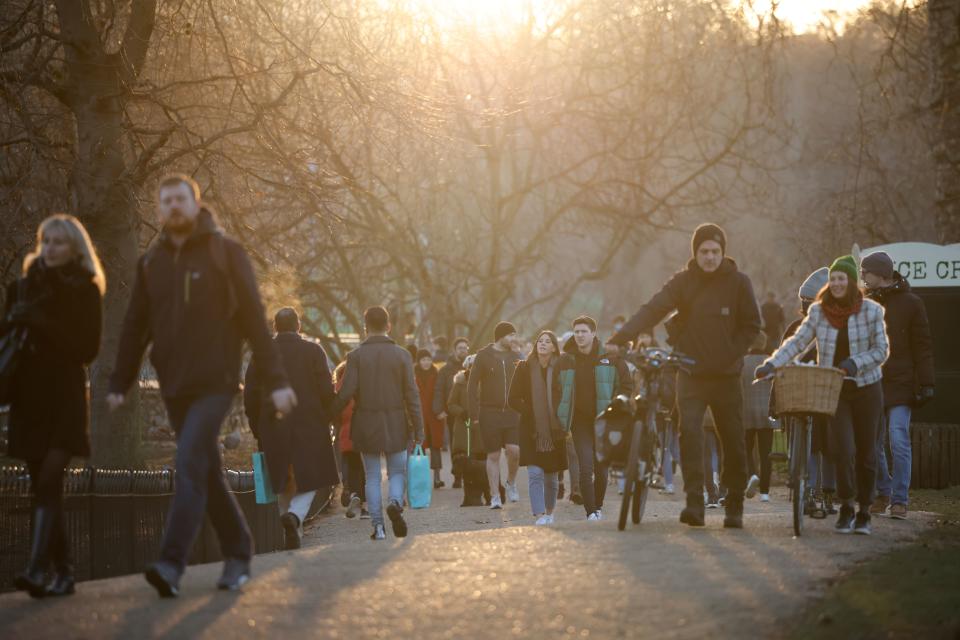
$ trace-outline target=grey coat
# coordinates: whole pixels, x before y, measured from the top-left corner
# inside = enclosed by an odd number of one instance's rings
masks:
[[[424,429],[418,388],[415,383],[412,359],[409,352],[385,336],[371,336],[347,356],[343,382],[334,407],[334,414],[340,413],[352,398],[355,402],[351,423],[351,436],[355,450],[364,453],[392,453],[405,450],[410,442],[424,440]]]

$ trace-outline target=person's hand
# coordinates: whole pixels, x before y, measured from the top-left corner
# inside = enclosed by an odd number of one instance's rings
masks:
[[[770,375],[775,371],[775,367],[770,363],[764,363],[756,368],[754,373],[755,379],[761,379],[765,378]]]
[[[447,419],[448,416],[447,412],[444,411],[437,415],[438,419],[442,421]]]
[[[839,363],[839,368],[845,371],[846,375],[849,377],[855,377],[858,371],[858,367],[852,358],[848,358]]]
[[[293,389],[289,386],[283,388],[277,389],[272,392],[271,397],[273,403],[277,411],[280,416],[285,416],[291,413],[297,405],[297,398]]]
[[[916,407],[920,408],[929,403],[935,397],[935,391],[933,386],[922,386],[917,396],[915,402]]]
[[[116,393],[109,393],[106,397],[106,402],[108,407],[111,412],[115,411],[123,405],[125,401],[125,397],[124,394]]]

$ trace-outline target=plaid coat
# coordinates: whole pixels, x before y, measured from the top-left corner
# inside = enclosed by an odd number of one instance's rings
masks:
[[[884,310],[881,305],[866,298],[859,312],[848,319],[848,333],[851,358],[857,365],[856,383],[859,388],[881,381],[881,368],[889,355],[889,344],[884,319]],[[832,366],[839,332],[830,323],[818,302],[811,305],[808,314],[794,335],[785,342],[766,362],[778,368],[787,365],[803,352],[812,341],[816,340],[818,354],[817,361],[819,366]]]
[[[744,366],[741,376],[743,407],[743,421],[744,429],[758,429],[773,428],[773,423],[769,420],[770,410],[770,400],[772,385],[772,381],[766,381],[754,383],[754,371],[763,361],[766,355],[750,353],[744,359]]]

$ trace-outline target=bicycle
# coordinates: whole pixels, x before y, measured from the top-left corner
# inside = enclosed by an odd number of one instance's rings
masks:
[[[644,386],[635,397],[636,409],[631,411],[628,397],[621,395],[614,399],[610,406],[598,417],[595,427],[598,457],[603,461],[610,460],[612,466],[623,465],[624,488],[618,523],[618,530],[625,530],[628,515],[632,516],[633,524],[640,524],[644,512],[649,491],[657,470],[656,455],[658,448],[658,418],[661,412],[661,387],[665,373],[692,367],[696,361],[679,353],[669,353],[660,349],[647,349],[638,356],[638,366],[644,370]],[[624,445],[628,440],[629,446],[624,453]]]
[[[756,380],[753,384],[774,379],[776,412],[782,423],[787,436],[788,485],[791,495],[793,531],[798,538],[803,534],[805,505],[808,493],[809,477],[808,462],[811,456],[813,423],[818,416],[832,417],[835,413],[843,381],[853,379],[845,376],[843,370],[827,367],[796,364],[782,367],[769,376]]]

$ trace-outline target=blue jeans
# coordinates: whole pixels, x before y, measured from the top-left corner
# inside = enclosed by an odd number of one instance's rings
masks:
[[[534,516],[538,516],[547,513],[552,513],[555,507],[557,498],[559,481],[557,472],[545,473],[541,467],[533,465],[528,465],[528,481],[531,509]]]
[[[899,405],[886,409],[886,428],[881,430],[878,446],[877,490],[879,495],[889,497],[892,504],[908,505],[908,492],[911,476],[912,453],[910,435],[910,425],[912,414],[911,406]],[[893,473],[890,474],[887,460],[885,443],[888,439],[892,455]]]
[[[175,492],[168,514],[161,549],[161,559],[175,566],[182,572],[185,568],[190,549],[203,523],[203,517],[207,514],[217,535],[222,555],[226,558],[250,559],[253,552],[253,539],[246,521],[224,478],[218,440],[221,424],[232,403],[232,393],[190,398],[165,398],[170,423],[177,435]]]
[[[674,460],[679,460],[679,431],[675,423],[671,422],[666,431],[666,436],[667,442],[664,448],[664,455],[662,463],[663,468],[664,482],[667,485],[673,485],[674,481],[673,464]]]
[[[365,489],[368,509],[373,525],[384,524],[381,482],[382,478],[381,453],[364,453],[362,455],[366,480]],[[406,481],[407,455],[406,449],[397,452],[385,454],[387,461],[388,487],[388,503],[396,503],[402,507]]]

